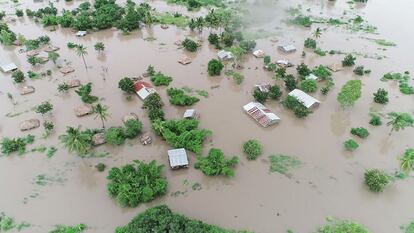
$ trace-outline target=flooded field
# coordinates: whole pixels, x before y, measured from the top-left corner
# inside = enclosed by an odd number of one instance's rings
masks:
[[[40,145],[57,147],[57,153],[50,159],[43,153],[29,152],[22,156],[15,154],[0,157],[0,211],[14,217],[16,221],[26,221],[32,225],[20,232],[48,232],[57,224],[73,225],[84,222],[88,227],[87,232],[111,233],[118,226],[125,225],[136,215],[149,207],[165,203],[174,211],[224,228],[267,233],[285,232],[289,229],[296,233],[314,232],[325,223],[328,216],[357,221],[375,233],[399,233],[401,226],[414,220],[414,182],[411,177],[393,182],[382,194],[372,193],[364,184],[364,171],[370,168],[380,168],[392,174],[400,169],[399,158],[407,148],[414,148],[414,129],[410,128],[389,135],[390,128],[385,125],[374,127],[368,124],[371,110],[385,114],[392,111],[414,113],[414,95],[402,95],[396,83],[379,81],[388,72],[414,72],[411,54],[414,49],[414,32],[412,28],[414,2],[405,0],[388,1],[384,0],[370,1],[366,4],[348,3],[344,0],[330,1],[321,0],[263,1],[242,3],[251,13],[244,20],[250,23],[245,29],[258,38],[256,48],[261,49],[274,60],[285,58],[298,66],[302,61],[310,67],[340,63],[345,54],[320,56],[305,48],[306,57],[302,57],[303,43],[318,26],[324,30],[317,46],[323,49],[358,53],[356,65],[363,65],[372,71],[369,75],[358,77],[352,71],[352,67],[333,73],[334,86],[325,97],[319,91],[312,95],[322,102],[306,119],[299,119],[277,101],[268,101],[265,105],[281,118],[281,122],[275,126],[263,128],[243,112],[242,106],[253,100],[251,92],[255,83],[273,82],[274,73],[263,70],[263,60],[248,54],[241,63],[245,69],[238,71],[246,77],[240,86],[223,73],[212,77],[207,74],[207,63],[219,52],[206,40],[211,29],[204,29],[202,33],[172,26],[165,30],[156,24],[124,35],[118,30],[110,29],[91,33],[83,37],[76,37],[74,30],[61,28],[51,31],[25,16],[7,24],[11,30],[28,38],[49,35],[52,45],[60,47],[58,64],[69,63],[76,71],[67,75],[61,74],[57,66],[51,62],[33,67],[27,62],[27,56],[15,46],[0,46],[0,63],[13,62],[24,72],[52,70],[52,75],[36,80],[27,80],[26,83],[35,87],[35,93],[21,96],[10,74],[0,73],[0,137],[19,137],[31,134],[37,137],[34,145],[27,146],[29,150]],[[212,147],[221,148],[226,155],[238,155],[240,160],[234,177],[208,177],[192,166],[196,160],[194,153],[189,153],[190,165],[188,169],[170,170],[166,151],[172,148],[154,133],[141,101],[135,94],[131,100],[118,88],[118,81],[124,77],[137,77],[146,71],[148,65],[174,78],[169,87],[188,87],[194,90],[193,95],[197,96],[196,90],[206,90],[210,95],[206,98],[199,95],[200,101],[193,106],[200,114],[200,127],[211,130],[213,134],[204,142],[203,155]],[[96,157],[84,158],[68,153],[57,137],[65,133],[66,127],[101,128],[101,122],[93,116],[76,117],[73,109],[83,103],[73,89],[64,94],[57,91],[58,84],[74,78],[81,80],[82,84],[92,82],[92,94],[100,98],[99,102],[109,107],[108,127],[121,125],[123,115],[135,112],[153,139],[152,145],[142,146],[138,139],[129,140],[122,146],[103,145],[95,148]],[[167,195],[136,208],[122,208],[107,193],[107,172],[110,168],[127,164],[134,160],[155,161],[165,165],[164,173],[169,183]],[[322,18],[361,15],[369,24],[377,27],[377,33],[351,32],[338,25],[315,24],[307,28],[284,23],[289,16],[285,9],[299,6],[305,11]],[[342,109],[336,99],[342,85],[353,78],[362,80],[362,96],[353,107]],[[270,154],[284,154],[295,156],[302,164],[288,176],[270,172]],[[55,132],[45,140],[41,139],[42,127],[26,132],[19,131],[20,122],[33,118],[54,122]],[[356,151],[348,152],[343,147],[343,142],[351,137],[349,132],[352,127],[365,127],[371,132],[367,139],[355,139],[360,145]],[[242,150],[242,143],[255,138],[263,144],[264,154],[255,161],[248,161]],[[181,12],[185,15],[197,16],[207,14],[207,9],[189,13],[185,7],[158,1],[148,1],[151,6],[162,12]],[[155,87],[165,103],[164,110],[168,119],[181,118],[186,108],[169,105],[165,87]],[[196,53],[186,52],[173,43],[189,37],[202,41],[201,46]],[[69,41],[87,46],[86,70],[82,59],[66,46]],[[389,93],[389,103],[384,105],[373,103],[373,93],[379,88],[385,88]],[[31,109],[43,101],[49,101],[54,105],[53,114],[42,116]],[[19,1],[18,9],[36,9],[47,6],[48,2]],[[277,45],[292,43],[299,49],[295,53],[285,54],[277,50]],[[15,3],[0,0],[0,9],[14,17]],[[65,2],[54,2],[58,9],[74,9],[82,1]],[[385,39],[397,45],[392,47],[379,46],[373,39]],[[184,66],[176,61],[185,55],[192,59],[192,63]],[[35,184],[39,174],[50,178],[45,185]],[[105,43],[105,51],[98,53],[93,48],[97,42]],[[102,161],[108,169],[99,173],[94,166]],[[6,93],[12,94],[17,105],[11,103]],[[286,69],[288,73],[296,74],[296,67]],[[193,184],[200,184],[202,189],[192,189]],[[278,85],[284,88],[283,81],[277,80]],[[269,34],[265,39],[259,34]],[[231,62],[224,69],[231,69]]]

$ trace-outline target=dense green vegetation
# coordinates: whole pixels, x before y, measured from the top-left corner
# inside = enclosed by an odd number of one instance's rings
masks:
[[[80,127],[76,128],[72,127],[67,127],[66,134],[64,134],[59,136],[59,140],[63,143],[66,149],[71,153],[76,153],[79,155],[83,155],[87,153],[91,149],[92,145],[92,136],[96,133],[92,130],[88,130],[82,131],[81,132]]]
[[[384,171],[377,169],[370,169],[365,172],[364,177],[365,183],[372,192],[382,192],[385,188],[390,182],[391,181],[389,175],[387,175]]]
[[[361,96],[361,90],[362,84],[360,80],[350,80],[343,86],[342,86],[341,90],[338,94],[337,99],[341,106],[342,107],[348,107],[354,105],[354,104]]]
[[[84,232],[87,228],[88,227],[84,224],[80,224],[73,226],[57,225],[54,230],[53,230],[48,233],[80,233]]]
[[[118,86],[121,90],[128,94],[132,94],[135,93],[135,89],[133,80],[127,77],[125,77],[119,81]]]
[[[47,113],[52,111],[53,109],[53,105],[48,101],[44,101],[46,102],[43,102],[35,107],[34,110],[37,113],[39,113],[43,115]]]
[[[151,80],[155,86],[168,86],[173,79],[172,78],[172,77],[165,75],[160,72],[158,72],[150,77]]]
[[[304,46],[305,48],[309,48],[316,49],[317,45],[316,41],[315,40],[311,38],[307,38],[304,42]]]
[[[163,121],[164,119],[164,115],[165,115],[162,109],[163,105],[164,105],[158,93],[152,93],[154,94],[150,94],[144,101],[144,108],[146,108],[148,113],[149,119],[153,122],[157,120]]]
[[[109,195],[117,200],[120,205],[124,207],[135,207],[142,203],[148,202],[153,200],[157,197],[164,195],[167,191],[168,182],[164,176],[161,175],[164,165],[157,165],[155,161],[151,161],[150,163],[146,163],[139,161],[134,161],[134,164],[129,164],[122,167],[115,167],[110,170],[107,178],[109,181],[107,188]]]
[[[387,126],[391,126],[391,130],[390,135],[393,131],[397,131],[402,130],[408,127],[414,127],[414,119],[412,115],[408,113],[391,112],[387,114],[387,119],[389,119],[388,123],[387,121]]]
[[[182,42],[182,46],[188,51],[191,52],[195,52],[199,46],[196,42],[188,38],[187,38]]]
[[[284,79],[285,86],[288,91],[292,91],[292,90],[296,89],[297,85],[297,81],[295,77],[294,76],[289,74],[290,75],[286,75]]]
[[[234,156],[230,159],[226,159],[223,152],[219,149],[215,148],[211,148],[209,151],[208,156],[204,157],[200,156],[197,157],[197,161],[194,166],[196,169],[200,169],[205,175],[210,176],[216,176],[220,175],[229,176],[234,176],[234,172],[233,168],[238,162],[238,157]]]
[[[220,61],[216,59],[213,59],[208,62],[208,74],[211,76],[219,76],[221,72],[221,71],[224,67],[224,66],[221,61]]]
[[[388,103],[389,99],[388,98],[388,93],[385,89],[381,88],[379,89],[378,89],[376,93],[372,94],[374,95],[374,101],[375,103],[384,104]]]
[[[243,149],[244,153],[246,153],[248,159],[250,160],[254,160],[263,153],[263,147],[258,140],[251,139],[251,140],[246,141],[243,145]]]
[[[317,88],[317,83],[316,81],[312,79],[307,79],[309,80],[303,80],[300,84],[300,89],[304,91],[305,92],[309,93],[316,92]]]
[[[170,98],[170,100],[169,100],[171,104],[181,106],[190,106],[194,104],[199,101],[199,98],[191,96],[186,94],[184,90],[175,88],[171,88],[167,89],[167,94]]]
[[[262,103],[266,102],[267,98],[268,100],[269,94],[268,92],[261,91],[257,89],[255,91],[254,89],[253,96],[254,98],[257,102]]]
[[[352,139],[348,139],[350,140],[347,140],[344,142],[344,146],[346,150],[350,151],[354,151],[355,150],[359,147],[358,143],[354,140]]]
[[[388,80],[398,81],[399,83],[399,88],[401,93],[409,95],[414,94],[414,86],[410,86],[408,83],[409,79],[410,81],[410,75],[409,77],[408,72],[403,73],[405,74],[399,73],[386,73],[381,79],[381,81],[390,81]]]
[[[369,136],[369,134],[368,130],[362,127],[358,127],[360,128],[352,128],[351,130],[351,134],[355,135],[361,138],[365,138]]]
[[[335,221],[331,221],[323,226],[319,227],[318,233],[369,233],[369,231],[362,225],[358,223],[352,221],[346,220],[333,220]]]
[[[98,101],[98,97],[90,95],[90,94],[92,91],[92,83],[88,83],[84,85],[82,85],[76,90],[75,91],[81,98],[82,102],[91,104],[97,101]]]
[[[401,168],[404,172],[408,173],[413,170],[414,170],[414,149],[412,148],[408,148],[410,149],[406,149],[404,153],[400,158],[401,162]]]
[[[5,156],[12,154],[10,153],[16,152],[20,155],[24,154],[26,151],[26,147],[28,144],[32,144],[34,142],[35,138],[34,136],[29,134],[25,137],[11,138],[11,139],[7,137],[3,137],[0,143],[1,147],[1,150],[2,154],[7,155]]]
[[[367,74],[371,73],[371,70],[365,69],[364,66],[357,66],[353,71],[353,73],[359,76],[364,76],[362,75]]]
[[[126,137],[125,136],[124,131],[122,127],[111,127],[105,131],[105,138],[106,142],[112,145],[122,145],[125,141]]]
[[[183,215],[177,214],[173,212],[165,205],[160,206],[152,207],[139,214],[135,217],[126,225],[122,227],[118,227],[115,232],[118,233],[132,233],[155,232],[191,232],[220,233],[236,233],[236,231],[228,230],[221,228],[217,226],[204,223],[202,221],[196,220],[191,219]]]
[[[303,118],[307,116],[312,112],[304,106],[302,102],[299,101],[299,100],[292,96],[288,95],[281,103],[285,108],[293,110],[296,117],[301,118]]]
[[[12,73],[12,79],[15,81],[13,82],[20,83],[24,82],[25,78],[24,74],[21,70],[17,70]]]
[[[378,126],[382,125],[382,121],[379,115],[377,114],[371,114],[371,118],[369,122],[370,125],[374,126]]]
[[[355,63],[356,57],[355,57],[351,54],[347,54],[349,55],[345,56],[344,60],[342,60],[342,64],[344,67],[347,66],[351,66],[355,65]]]

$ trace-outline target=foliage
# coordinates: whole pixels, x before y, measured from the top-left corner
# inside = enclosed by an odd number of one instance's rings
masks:
[[[365,74],[369,74],[371,71],[372,70],[368,70],[363,67],[365,66],[357,66],[353,71],[353,73],[357,75],[362,76]]]
[[[274,154],[269,156],[270,164],[270,171],[273,172],[277,172],[281,174],[288,175],[290,170],[295,168],[299,166],[301,163],[297,158],[291,156],[280,154]]]
[[[196,97],[190,96],[186,94],[184,90],[176,88],[170,88],[168,89],[167,90],[167,94],[170,98],[170,103],[174,105],[183,106],[190,106],[199,101],[200,100]]]
[[[310,27],[312,25],[312,21],[310,17],[308,16],[299,15],[294,18],[289,20],[289,23],[297,25],[300,25],[306,27]]]
[[[92,90],[92,83],[89,83],[85,85],[80,85],[82,86],[77,90],[74,91],[81,97],[82,102],[91,104],[92,103],[97,101],[98,99],[98,97],[90,95],[90,94]]]
[[[247,158],[250,160],[254,160],[263,153],[263,147],[260,143],[259,141],[252,139],[247,141],[243,144],[243,152],[247,154]]]
[[[129,94],[131,94],[135,93],[135,88],[133,80],[127,77],[125,77],[118,82],[118,87],[123,91]]]
[[[305,77],[311,74],[312,71],[310,70],[306,64],[302,63],[299,65],[298,65],[296,69],[298,73],[301,77]]]
[[[382,125],[382,122],[380,116],[376,114],[371,114],[371,118],[369,122],[369,124],[374,126],[378,126]]]
[[[245,78],[243,75],[237,72],[233,72],[232,75],[232,77],[236,84],[240,85],[244,80]]]
[[[337,97],[338,102],[340,103],[342,107],[347,107],[351,106],[360,98],[361,94],[361,88],[362,84],[360,80],[350,80],[342,87]]]
[[[287,74],[284,80],[286,89],[289,91],[291,91],[295,89],[296,89],[297,82],[294,76],[289,74],[288,76]]]
[[[106,166],[106,165],[102,163],[97,163],[99,164],[95,165],[95,167],[99,172],[103,172],[105,170]]]
[[[219,43],[219,37],[218,35],[214,33],[210,33],[208,37],[208,40],[210,44],[215,45],[217,46]]]
[[[304,46],[305,48],[309,48],[316,49],[317,44],[315,40],[311,38],[307,38],[304,42]]]
[[[124,143],[126,138],[126,136],[122,127],[110,127],[109,129],[105,131],[105,138],[106,142],[112,145],[120,145]]]
[[[43,115],[53,110],[53,105],[48,101],[44,101],[46,102],[43,102],[39,105],[34,108],[34,111],[37,113],[39,113]]]
[[[397,44],[393,42],[384,40],[385,39],[376,39],[375,42],[379,45],[389,47],[396,46]]]
[[[188,38],[187,38],[182,42],[182,46],[188,51],[191,52],[195,52],[199,46],[196,42]]]
[[[245,40],[241,41],[239,45],[244,51],[248,52],[252,52],[253,50],[256,46],[256,42],[252,40]]]
[[[205,175],[210,176],[216,176],[220,175],[229,176],[234,176],[234,170],[232,169],[238,162],[238,157],[234,156],[230,159],[226,159],[223,152],[219,149],[215,148],[210,148],[209,152],[207,157],[203,157],[199,156],[196,163],[195,162],[195,167],[196,169],[200,169]]]
[[[208,74],[211,76],[219,76],[221,72],[221,71],[224,67],[224,66],[221,61],[220,61],[216,59],[213,59],[208,62]]]
[[[20,70],[17,70],[12,73],[12,78],[14,81],[14,82],[18,83],[22,83],[25,79],[24,73]]]
[[[381,88],[377,90],[377,92],[373,94],[374,96],[374,102],[377,103],[384,104],[388,103],[389,99],[388,98],[388,93],[385,89]]]
[[[401,163],[401,168],[405,173],[409,173],[410,171],[414,170],[414,149],[410,148],[411,149],[406,149],[403,155],[403,156],[400,157]]]
[[[111,197],[116,198],[117,202],[123,207],[135,207],[142,203],[149,202],[155,199],[156,197],[164,195],[167,191],[167,187],[168,183],[165,177],[161,175],[164,165],[157,165],[155,161],[151,161],[150,163],[146,163],[139,161],[134,161],[134,164],[129,164],[122,167],[115,167],[110,170],[107,178],[109,181],[107,188],[108,192]]]
[[[27,59],[28,63],[32,65],[32,66],[36,66],[35,65],[43,63],[43,60],[40,58],[36,56],[29,56]]]
[[[332,73],[324,66],[322,65],[320,65],[312,69],[312,73],[316,76],[322,79],[324,79],[324,80],[329,78],[330,76],[331,78]]]
[[[93,110],[95,115],[94,119],[98,118],[99,117],[102,123],[102,128],[105,128],[105,124],[104,123],[107,119],[108,116],[109,118],[108,107],[106,106],[104,106],[98,103],[94,108],[94,110]]]
[[[369,232],[365,227],[358,223],[347,220],[336,220],[331,222],[330,222],[319,228],[318,233],[369,233]]]
[[[34,141],[34,136],[29,134],[28,136],[24,137],[12,138],[12,139],[5,137],[3,137],[0,143],[1,147],[1,153],[5,155],[9,155],[14,152],[18,152],[19,155],[23,155],[26,151],[26,147],[28,144],[32,144]]]
[[[76,153],[79,155],[83,155],[87,153],[91,148],[92,144],[92,137],[93,133],[89,131],[81,131],[80,128],[67,127],[66,134],[62,135],[59,136],[59,140],[64,144],[65,148],[67,148],[70,153]]]
[[[84,224],[80,224],[73,226],[57,225],[54,230],[53,230],[48,233],[79,233],[84,232],[87,228],[88,227]]]
[[[58,91],[61,92],[65,92],[69,90],[70,86],[66,83],[61,83],[63,84],[59,84],[57,88]]]
[[[308,93],[315,92],[316,92],[317,88],[317,84],[315,80],[311,79],[307,79],[309,80],[303,80],[300,84],[300,89]]]
[[[402,130],[406,128],[407,127],[414,127],[414,120],[413,116],[408,113],[391,112],[387,114],[387,118],[391,121],[387,122],[387,126],[391,126],[391,134],[394,130],[397,131]]]
[[[269,98],[277,100],[282,96],[282,92],[280,88],[276,83],[275,85],[271,86],[268,93],[269,94]]]
[[[140,213],[130,221],[127,225],[120,227],[116,228],[115,233],[126,233],[161,232],[189,232],[220,233],[237,233],[237,232],[229,230],[224,229],[217,226],[204,223],[202,221],[191,219],[183,215],[172,212],[166,205],[162,205],[149,208],[143,212]]]
[[[362,127],[358,127],[360,128],[352,128],[350,132],[351,132],[351,134],[355,135],[361,138],[365,138],[369,136],[369,134],[368,130]]]
[[[132,139],[139,135],[142,131],[142,124],[139,120],[131,119],[129,120],[127,120],[124,124],[125,129],[124,132],[126,138],[131,139]]]
[[[289,95],[281,102],[285,108],[293,110],[296,117],[301,118],[303,118],[307,116],[312,112],[304,106],[304,104],[294,97]]]
[[[355,65],[355,63],[356,57],[352,56],[352,54],[348,54],[344,59],[342,62],[342,64],[344,67],[347,66],[351,66]]]
[[[151,75],[151,80],[155,86],[168,86],[173,79],[172,78],[172,77],[165,75],[160,72],[159,72],[152,76]]]
[[[151,93],[144,101],[144,105],[142,106],[148,110],[148,114],[151,121],[152,122],[156,121],[154,120],[159,120],[163,121],[164,119],[164,113],[162,110],[163,103],[158,93]]]
[[[365,183],[372,192],[382,192],[385,188],[390,182],[390,177],[383,170],[375,169],[370,169],[365,171],[364,177]]]
[[[50,51],[49,53],[48,51],[48,56],[49,60],[51,60],[55,65],[57,60],[60,56],[57,52],[53,51]]]
[[[316,48],[315,50],[314,48],[314,53],[320,56],[326,56],[327,52],[323,50],[320,48]]]
[[[94,47],[96,51],[100,52],[105,50],[105,46],[104,43],[100,42],[97,42],[94,46]]]
[[[399,82],[399,88],[401,93],[409,95],[410,94],[414,94],[414,88],[413,86],[409,86],[408,82],[410,78],[411,77],[407,74],[409,73],[400,74],[402,73],[386,73],[381,79],[381,81],[385,81],[394,80]]]
[[[257,89],[255,91],[254,89],[253,96],[254,98],[257,102],[262,103],[266,102],[267,98],[268,100],[269,94],[268,92],[264,92]]]
[[[268,65],[271,61],[271,57],[267,55],[265,56],[264,56],[263,60],[265,65]]]
[[[350,140],[347,140],[344,142],[344,146],[346,150],[350,151],[354,151],[355,150],[359,147],[358,143],[354,140],[352,139],[348,139]]]

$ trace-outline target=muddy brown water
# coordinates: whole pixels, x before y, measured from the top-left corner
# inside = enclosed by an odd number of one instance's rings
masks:
[[[8,75],[0,73],[0,135],[10,137],[23,136],[29,134],[42,135],[42,128],[23,133],[17,130],[19,122],[32,117],[43,118],[32,111],[10,118],[7,113],[29,110],[41,101],[50,100],[54,107],[53,114],[44,117],[54,122],[57,132],[46,140],[37,139],[35,145],[57,146],[58,152],[50,160],[44,154],[28,153],[23,156],[12,155],[0,158],[0,209],[17,220],[30,222],[34,225],[21,232],[48,232],[56,223],[69,225],[84,223],[91,227],[87,232],[113,232],[115,227],[128,223],[133,216],[151,206],[166,203],[175,211],[200,220],[227,228],[251,230],[257,232],[284,232],[288,229],[298,232],[313,232],[330,216],[358,221],[375,233],[389,233],[400,232],[399,226],[414,219],[413,182],[411,178],[395,182],[381,194],[373,194],[363,185],[363,173],[366,168],[381,168],[393,173],[399,166],[398,156],[407,148],[413,147],[414,130],[408,129],[388,136],[389,129],[385,126],[374,128],[368,125],[370,109],[386,113],[392,111],[414,112],[414,97],[401,95],[396,84],[380,82],[380,76],[389,71],[414,71],[411,57],[414,35],[412,29],[414,2],[401,0],[392,1],[378,0],[351,9],[349,4],[339,0],[333,3],[322,1],[294,1],[289,3],[258,1],[252,3],[252,27],[265,29],[278,34],[279,44],[266,39],[257,39],[257,48],[262,49],[274,59],[287,58],[297,65],[302,61],[311,66],[340,62],[343,55],[320,57],[308,51],[306,58],[301,58],[302,42],[317,26],[311,30],[287,25],[281,22],[286,16],[283,9],[301,4],[315,15],[322,11],[324,16],[341,16],[345,10],[350,15],[360,15],[378,28],[379,35],[365,35],[323,25],[318,26],[327,29],[318,41],[320,48],[385,55],[386,59],[381,60],[359,57],[356,63],[372,70],[370,76],[356,77],[349,68],[333,74],[335,86],[327,97],[315,94],[322,102],[320,107],[304,120],[297,120],[292,113],[282,108],[279,102],[271,101],[265,104],[283,119],[279,125],[264,129],[242,112],[241,106],[252,100],[250,92],[254,84],[271,80],[272,75],[262,70],[262,60],[247,55],[242,73],[246,78],[242,85],[237,86],[227,76],[207,77],[206,64],[217,52],[207,43],[208,29],[201,34],[171,27],[165,31],[157,25],[123,36],[118,31],[108,30],[94,33],[78,39],[71,30],[61,29],[51,32],[25,17],[10,25],[12,30],[29,38],[46,34],[50,36],[53,45],[61,47],[59,63],[63,64],[65,58],[77,71],[64,77],[51,62],[33,69],[37,71],[53,70],[53,76],[26,82],[36,87],[36,93],[22,97]],[[151,131],[149,122],[139,99],[135,97],[129,102],[118,88],[118,80],[126,76],[138,76],[150,65],[175,79],[170,86],[207,90],[209,95],[194,106],[201,114],[201,127],[212,130],[213,134],[205,143],[204,153],[211,147],[219,147],[228,155],[239,155],[241,159],[234,178],[208,177],[193,168],[176,171],[169,170],[166,152],[170,147],[157,136],[151,146],[143,146],[135,139],[120,147],[100,146],[95,151],[109,152],[109,156],[101,158],[82,158],[66,152],[57,139],[67,126],[100,127],[100,121],[90,116],[77,119],[72,109],[81,104],[80,99],[72,89],[68,94],[59,94],[56,89],[57,85],[67,79],[74,78],[93,83],[93,95],[101,97],[101,102],[109,107],[111,114],[106,126],[120,126],[122,115],[134,111],[143,122],[145,131]],[[169,193],[164,197],[135,208],[122,208],[106,194],[106,171],[100,174],[93,166],[102,161],[109,167],[124,165],[136,159],[149,161],[154,159],[166,166],[165,173],[169,182]],[[339,108],[336,97],[341,86],[349,79],[361,79],[363,83],[362,96],[353,107],[345,110]],[[268,154],[279,153],[296,156],[303,164],[292,172],[291,177],[269,172]],[[359,140],[360,146],[354,153],[345,152],[341,143],[350,137],[350,127],[367,127],[371,134],[367,139]],[[252,138],[258,139],[264,146],[264,155],[255,161],[247,161],[241,150],[242,142]],[[18,54],[18,48],[0,46],[1,61],[14,61],[24,72],[31,69],[24,54]],[[196,54],[187,54],[173,43],[188,36],[203,39],[204,43]],[[86,60],[89,70],[85,70],[82,60],[66,47],[68,41],[84,44],[88,49]],[[385,107],[372,103],[372,93],[382,86],[389,91],[390,101]],[[293,55],[280,54],[275,47],[282,42],[293,42],[300,50]],[[380,46],[360,36],[388,39],[398,45],[382,51]],[[45,186],[33,185],[35,177],[40,174],[63,178]],[[168,118],[180,118],[185,109],[167,104],[164,108]],[[160,10],[186,12],[184,7],[170,6],[162,2],[151,2]],[[30,7],[34,9],[46,6],[46,2],[22,2],[21,8]],[[92,48],[98,40],[106,44],[105,52],[99,54]],[[193,62],[185,67],[176,62],[185,54],[192,58]],[[75,7],[79,1],[67,5],[62,1],[54,4],[61,9]],[[14,108],[6,96],[9,91],[19,104]],[[14,13],[13,4],[2,2],[0,7]],[[164,101],[168,103],[165,87],[157,88]],[[200,191],[193,191],[191,185],[197,182],[203,187]],[[194,164],[195,156],[190,153],[190,163]],[[171,193],[186,190],[183,194],[175,196]],[[142,40],[154,36],[154,41]],[[295,68],[290,68],[289,73],[295,73]],[[107,75],[102,71],[108,67]],[[218,84],[220,88],[210,89]]]

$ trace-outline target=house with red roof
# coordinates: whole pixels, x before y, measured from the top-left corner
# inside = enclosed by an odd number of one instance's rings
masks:
[[[149,96],[150,94],[155,93],[156,93],[156,91],[152,86],[152,85],[146,82],[142,81],[139,81],[134,84],[135,90],[135,91],[139,97],[143,100]]]

